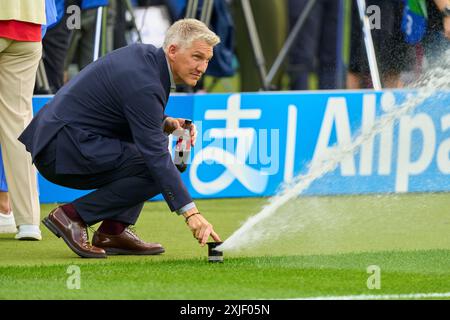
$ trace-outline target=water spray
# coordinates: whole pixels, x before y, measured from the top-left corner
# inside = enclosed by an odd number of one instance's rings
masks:
[[[265,234],[256,230],[255,226],[276,214],[277,210],[291,200],[297,197],[309,187],[311,183],[328,173],[336,169],[339,164],[348,156],[358,151],[361,145],[370,140],[401,117],[410,113],[419,105],[432,96],[439,90],[448,89],[450,84],[449,78],[450,62],[450,51],[447,51],[439,66],[432,69],[427,72],[417,81],[414,87],[416,89],[415,94],[410,97],[403,103],[385,113],[374,122],[372,128],[369,130],[356,134],[352,142],[347,145],[332,148],[332,151],[310,164],[306,174],[299,175],[290,182],[285,184],[281,187],[279,192],[268,200],[268,204],[257,214],[251,217],[221,245],[215,249],[222,251],[231,250],[237,250],[259,242],[264,238]]]

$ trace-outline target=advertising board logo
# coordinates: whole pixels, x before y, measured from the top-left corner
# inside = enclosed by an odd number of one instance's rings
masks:
[[[255,129],[251,127],[240,127],[240,120],[260,120],[262,112],[261,108],[241,109],[241,98],[240,94],[234,94],[229,97],[227,103],[227,108],[220,110],[206,110],[204,117],[205,121],[214,120],[225,120],[225,128],[212,128],[205,132],[205,140],[212,140],[216,142],[227,141],[225,149],[222,143],[212,143],[200,150],[193,159],[190,171],[190,179],[193,186],[198,192],[207,195],[217,193],[228,188],[236,179],[250,191],[256,193],[261,193],[267,188],[269,170],[258,170],[249,165],[258,163],[258,161],[252,157],[252,148],[257,144],[260,149],[264,143],[265,148],[268,139],[257,139],[257,133]],[[199,166],[203,163],[223,165],[226,170],[214,180],[205,182],[198,177]],[[278,131],[271,132],[272,138],[278,138]],[[278,171],[278,161],[274,161],[275,166]],[[275,141],[274,146],[278,147],[279,142]],[[232,144],[236,141],[235,145]]]

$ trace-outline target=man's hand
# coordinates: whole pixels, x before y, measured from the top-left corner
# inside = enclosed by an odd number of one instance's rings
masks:
[[[163,129],[166,134],[172,134],[174,131],[183,129],[183,125],[185,124],[185,119],[180,118],[176,118],[168,117],[164,120],[163,125]],[[192,123],[190,126],[191,144],[193,146],[195,145],[197,134],[196,126]]]
[[[212,225],[198,212],[196,208],[190,210],[183,214],[184,218],[194,215],[188,219],[187,224],[191,231],[193,235],[198,241],[202,247],[205,245],[210,235],[213,239],[213,240],[217,242],[221,242],[219,235],[215,232]]]

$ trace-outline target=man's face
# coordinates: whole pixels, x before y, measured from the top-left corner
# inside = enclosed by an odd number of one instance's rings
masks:
[[[192,87],[196,85],[198,81],[205,72],[213,55],[213,47],[209,45],[203,40],[197,40],[192,43],[191,47],[187,48],[180,47],[176,45],[169,45],[167,54],[170,62],[175,84],[186,84]]]

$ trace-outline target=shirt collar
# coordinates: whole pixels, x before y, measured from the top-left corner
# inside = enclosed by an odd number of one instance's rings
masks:
[[[168,71],[169,73],[170,83],[170,87],[171,91],[177,90],[176,89],[176,85],[174,81],[173,74],[171,70],[170,64],[168,60],[166,54],[165,56],[167,64]]]

